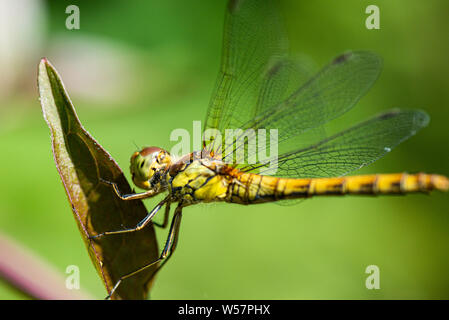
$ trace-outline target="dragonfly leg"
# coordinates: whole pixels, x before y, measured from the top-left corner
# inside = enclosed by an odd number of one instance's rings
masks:
[[[127,194],[122,194],[118,188],[117,184],[113,182],[108,181],[101,178],[99,178],[100,181],[113,187],[113,189],[119,198],[123,200],[132,200],[148,198],[153,196],[157,194],[158,193],[154,190],[149,190],[141,193]]]
[[[165,210],[163,223],[162,224],[154,221],[153,224],[158,227],[164,229],[167,227],[169,221],[170,203],[171,202],[167,202],[165,205]]]
[[[182,207],[177,207],[176,212],[175,210],[175,215],[178,214],[179,216],[179,223],[178,223],[175,231],[174,236],[173,242],[168,253],[168,254],[161,264],[154,272],[152,276],[153,278],[156,274],[156,273],[160,271],[163,266],[167,263],[173,254],[177,246],[178,241],[179,237],[179,233],[180,223],[182,215]],[[164,249],[167,249],[167,244],[166,246]]]
[[[108,295],[105,299],[109,299],[116,290],[122,281],[160,262],[164,260],[164,261],[157,269],[153,274],[153,277],[157,271],[159,271],[164,264],[170,257],[174,251],[177,244],[182,214],[182,207],[179,205],[176,209],[172,220],[169,232],[166,243],[160,257],[156,260],[139,268],[136,270],[125,275],[120,277]]]
[[[163,200],[140,221],[135,227],[113,231],[108,231],[92,236],[89,237],[89,239],[94,239],[99,238],[106,235],[127,233],[132,232],[134,232],[140,230],[146,226],[152,219],[160,209],[168,200],[169,196]]]

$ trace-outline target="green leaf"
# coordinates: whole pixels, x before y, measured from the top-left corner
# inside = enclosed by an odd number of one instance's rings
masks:
[[[99,178],[116,183],[122,193],[131,193],[131,189],[121,169],[114,160],[93,138],[82,126],[61,80],[53,66],[44,57],[39,64],[38,86],[43,114],[51,132],[52,149],[57,168],[67,194],[76,221],[92,261],[109,292],[120,277],[144,265],[154,261],[158,258],[158,248],[153,225],[148,226],[137,232],[106,236],[91,242],[88,237],[106,231],[117,230],[127,227],[134,227],[147,213],[146,208],[140,200],[124,201],[118,198],[111,186],[101,182]],[[111,298],[115,299],[145,299],[153,281],[153,275],[157,265],[143,271],[123,281]]]

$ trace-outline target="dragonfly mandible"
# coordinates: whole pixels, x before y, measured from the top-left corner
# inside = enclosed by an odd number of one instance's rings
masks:
[[[425,112],[417,110],[391,110],[325,138],[323,128],[325,124],[349,111],[371,87],[379,75],[382,63],[380,57],[371,52],[360,51],[343,53],[318,72],[309,76],[302,64],[288,55],[286,39],[279,14],[273,1],[247,0],[230,0],[226,10],[221,66],[207,114],[204,131],[210,129],[223,133],[228,129],[242,129],[241,134],[230,141],[223,139],[210,139],[201,149],[178,158],[159,147],[148,147],[132,154],[130,170],[134,184],[147,191],[134,194],[122,194],[113,181],[102,181],[111,186],[122,200],[146,199],[162,193],[167,194],[136,227],[100,233],[91,238],[138,231],[150,223],[159,210],[165,206],[165,213],[163,227],[167,227],[171,203],[177,203],[170,226],[167,240],[159,259],[119,278],[107,297],[110,297],[122,281],[159,262],[166,263],[175,250],[178,239],[183,207],[206,202],[225,202],[245,205],[322,196],[354,194],[361,195],[376,195],[399,194],[437,190],[448,191],[449,181],[445,176],[421,173],[378,174],[359,176],[345,176],[379,159],[428,124],[429,118]],[[273,159],[268,158],[263,161],[238,163],[232,161],[236,150],[248,150],[245,134],[249,130],[276,129],[278,133],[276,143],[278,152]],[[269,175],[268,163],[274,159],[277,169],[275,176]]]

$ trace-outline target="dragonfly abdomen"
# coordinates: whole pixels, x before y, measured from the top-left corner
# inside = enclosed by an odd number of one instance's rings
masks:
[[[362,194],[371,195],[394,194],[401,194],[417,192],[428,192],[436,189],[444,191],[448,189],[449,185],[449,180],[444,176],[421,173],[416,174],[398,173],[396,174],[384,174],[366,175],[332,178],[328,178],[312,179],[309,191],[309,195],[327,195]]]
[[[383,174],[352,176],[344,177],[299,179],[281,178],[252,174],[242,174],[230,187],[231,195],[230,202],[247,204],[268,202],[287,199],[304,198],[315,196],[346,195],[346,194],[363,195],[403,194],[417,192],[428,192],[434,190],[448,191],[449,185],[449,179],[443,176],[423,173],[415,174],[399,173],[397,174]]]

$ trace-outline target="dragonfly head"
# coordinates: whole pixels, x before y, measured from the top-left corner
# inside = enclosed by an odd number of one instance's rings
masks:
[[[171,164],[171,158],[169,152],[157,147],[147,147],[138,152],[134,153],[131,158],[130,170],[131,172],[133,181],[135,185],[143,189],[162,188],[165,181],[163,178]]]

